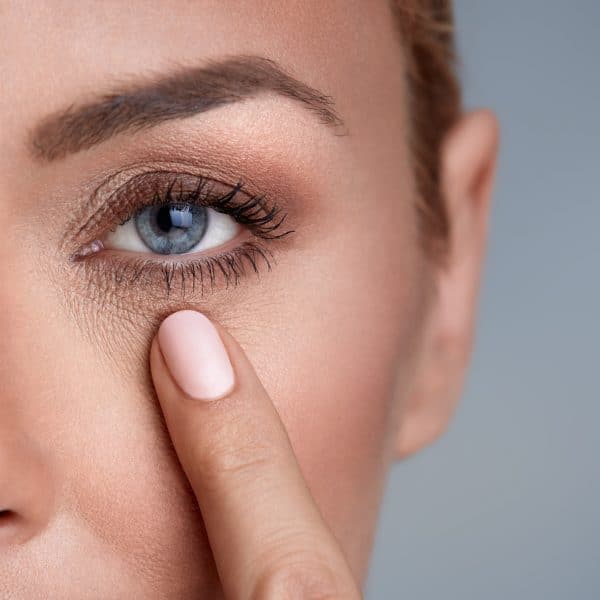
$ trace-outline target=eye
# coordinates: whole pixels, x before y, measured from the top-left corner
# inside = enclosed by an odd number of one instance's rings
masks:
[[[105,198],[97,191],[91,202],[99,206],[78,229],[77,234],[83,243],[72,256],[73,263],[81,265],[89,276],[102,279],[100,285],[104,290],[107,281],[119,289],[129,285],[144,289],[146,300],[164,282],[167,298],[177,287],[183,296],[215,289],[219,286],[237,285],[246,274],[259,274],[261,266],[271,271],[271,260],[280,240],[295,232],[282,226],[287,216],[272,199],[246,192],[241,181],[231,185],[197,175],[164,171],[153,171],[135,176]]]
[[[103,242],[105,248],[164,255],[196,253],[221,246],[234,239],[238,236],[242,228],[232,217],[208,207],[188,202],[168,202],[146,206],[139,210],[129,219],[107,235]]]

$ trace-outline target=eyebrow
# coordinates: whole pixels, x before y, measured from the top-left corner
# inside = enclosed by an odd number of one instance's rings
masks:
[[[264,57],[243,55],[210,61],[198,67],[180,67],[174,72],[127,85],[121,89],[102,94],[97,98],[79,105],[74,104],[44,118],[31,130],[30,149],[37,159],[52,161],[94,146],[121,132],[142,130],[170,120],[186,118],[222,106],[270,92],[300,102],[323,123],[338,128],[344,123],[336,112],[333,98],[287,74],[275,61]]]

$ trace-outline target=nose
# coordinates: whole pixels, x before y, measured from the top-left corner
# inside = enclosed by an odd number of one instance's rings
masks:
[[[25,261],[26,253],[15,250],[19,245],[16,239],[8,236],[0,240],[0,281],[9,281],[13,273],[12,285],[0,285],[0,567],[3,553],[34,538],[45,529],[52,516],[56,485],[54,476],[55,442],[61,438],[60,426],[51,419],[52,413],[48,406],[53,398],[48,390],[55,387],[51,375],[58,372],[52,346],[53,332],[42,327],[52,309],[42,293],[36,290],[43,290],[35,279],[36,272]],[[0,226],[12,231],[9,211],[0,209]],[[3,200],[0,184],[0,207]]]
[[[4,421],[0,427],[0,553],[16,544],[22,544],[33,538],[45,528],[52,513],[53,498],[51,480],[48,465],[34,443],[23,430],[17,430]]]

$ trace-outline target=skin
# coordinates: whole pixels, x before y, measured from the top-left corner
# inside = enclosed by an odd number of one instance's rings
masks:
[[[465,115],[446,138],[442,154],[443,188],[453,229],[445,267],[432,264],[424,255],[418,231],[414,176],[410,166],[402,54],[387,2],[327,2],[71,2],[9,2],[0,9],[0,195],[0,270],[4,284],[0,292],[0,508],[11,512],[0,517],[0,597],[175,598],[264,597],[284,579],[297,583],[315,571],[315,597],[329,586],[332,594],[355,593],[364,583],[381,497],[390,465],[434,440],[445,428],[459,396],[470,351],[498,139],[496,119],[486,110]],[[233,184],[243,176],[281,205],[295,234],[271,244],[274,265],[227,288],[221,281],[208,293],[166,293],[163,282],[150,278],[118,286],[113,277],[115,254],[99,258],[94,273],[71,262],[73,222],[89,208],[91,185],[117,169],[178,163]],[[50,163],[35,159],[28,142],[31,129],[49,114],[112,88],[116,80],[167,71],[177,64],[193,65],[236,53],[271,57],[297,78],[331,96],[347,130],[339,136],[294,101],[270,94],[134,133],[124,133]],[[186,402],[156,359],[154,337],[164,317],[180,309],[196,309],[217,323],[232,358],[239,387],[235,402],[247,402],[248,412],[231,413],[225,398],[214,430],[224,432],[218,448],[243,449],[240,440],[258,440],[284,459],[272,472],[291,484],[268,496],[226,478],[206,504],[223,508],[223,514],[204,508],[201,490],[221,472],[218,451],[213,462],[201,460],[216,440],[205,433],[203,403]],[[273,549],[253,569],[242,567],[268,537],[268,517],[234,525],[245,504],[268,516],[277,511],[298,514],[322,569],[288,565]],[[260,461],[251,462],[256,445],[248,444],[239,468],[260,480]],[[206,534],[229,522],[234,536],[218,538],[214,557]],[[297,538],[282,536],[281,555],[295,557]]]

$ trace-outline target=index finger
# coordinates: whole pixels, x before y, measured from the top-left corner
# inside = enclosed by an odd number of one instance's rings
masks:
[[[302,475],[288,436],[276,410],[240,346],[223,328],[214,326],[203,314],[193,311],[181,311],[166,318],[151,348],[152,376],[174,446],[198,501],[224,590],[229,598],[299,597],[306,598],[356,598],[360,596],[341,548],[324,521]]]

